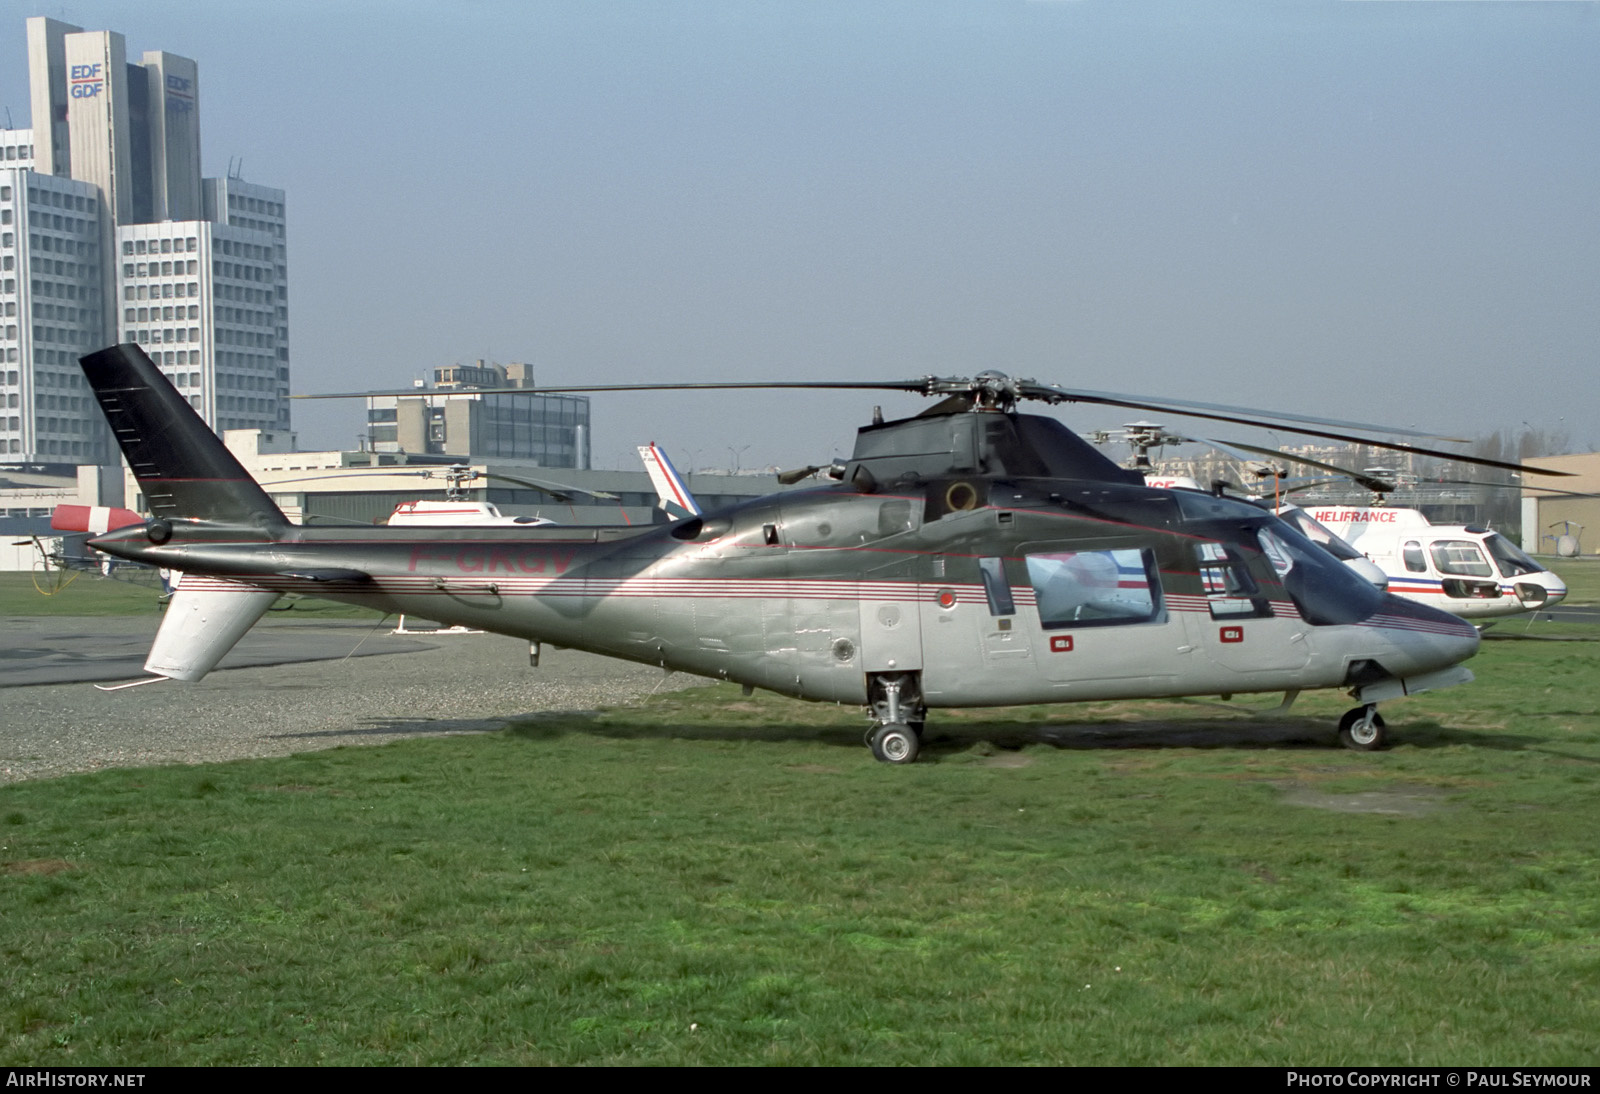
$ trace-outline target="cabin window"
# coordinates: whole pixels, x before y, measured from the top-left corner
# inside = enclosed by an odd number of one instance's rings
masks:
[[[1419,541],[1405,541],[1402,550],[1403,563],[1407,572],[1416,573],[1425,573],[1427,569],[1427,562]]]
[[[1042,627],[1047,628],[1154,621],[1159,613],[1158,587],[1151,552],[1139,549],[1122,549],[1032,554],[1025,557]]]
[[[1004,560],[999,557],[984,557],[978,559],[980,574],[987,599],[991,616],[1010,616],[1016,613],[1010,585],[1004,573]]]
[[[1492,577],[1493,571],[1477,546],[1473,541],[1441,540],[1430,545],[1430,552],[1435,566],[1441,574],[1477,577]]]
[[[1231,552],[1220,542],[1203,542],[1196,545],[1202,587],[1206,595],[1211,616],[1218,619],[1271,616],[1270,604],[1249,572],[1243,558]]]
[[[898,499],[882,503],[879,507],[878,513],[877,536],[883,538],[915,530],[916,522],[911,501],[907,499]]]

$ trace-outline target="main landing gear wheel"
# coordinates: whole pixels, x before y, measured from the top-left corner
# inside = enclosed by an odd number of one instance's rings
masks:
[[[1378,714],[1375,704],[1349,710],[1341,719],[1339,725],[1339,740],[1344,747],[1359,751],[1376,751],[1387,747],[1389,742],[1384,719]]]
[[[879,761],[894,764],[908,764],[914,762],[920,749],[920,742],[917,734],[908,725],[893,723],[878,727],[871,735],[870,745],[874,756]]]

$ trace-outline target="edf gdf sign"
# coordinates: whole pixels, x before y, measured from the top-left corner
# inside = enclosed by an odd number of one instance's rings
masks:
[[[102,63],[71,65],[69,76],[70,94],[73,98],[90,98],[98,96],[103,88]]]

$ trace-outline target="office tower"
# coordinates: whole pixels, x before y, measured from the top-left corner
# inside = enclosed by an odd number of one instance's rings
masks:
[[[43,17],[27,20],[32,129],[0,130],[0,345],[0,457],[47,462],[92,462],[116,457],[77,367],[77,356],[115,341],[138,341],[215,428],[289,429],[288,290],[284,192],[235,178],[202,179],[200,152],[200,73],[194,60],[155,50],[130,64],[122,34],[90,30]]]

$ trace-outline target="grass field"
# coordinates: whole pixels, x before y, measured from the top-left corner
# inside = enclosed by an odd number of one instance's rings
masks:
[[[1340,696],[1307,696],[1292,715],[1252,719],[1199,703],[1135,703],[936,714],[925,762],[901,769],[875,764],[861,744],[859,713],[714,687],[597,714],[530,717],[506,732],[200,767],[116,770],[0,788],[0,1064],[415,1063],[946,1063],[1591,1064],[1600,1053],[1600,641],[1486,641],[1471,685],[1387,705],[1396,749],[1361,755],[1331,746]]]

